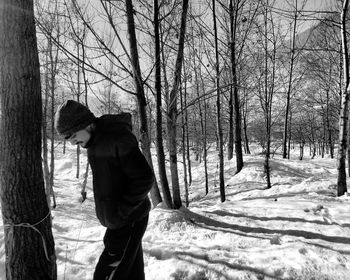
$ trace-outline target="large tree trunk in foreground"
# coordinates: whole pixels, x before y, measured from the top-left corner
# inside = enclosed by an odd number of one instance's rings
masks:
[[[5,234],[6,268],[6,280],[57,279],[54,243],[51,228],[51,217],[46,198],[41,160],[41,131],[42,109],[39,66],[34,18],[33,4],[32,0],[0,0],[0,132],[0,179],[2,212]]]
[[[338,170],[337,191],[337,195],[340,196],[347,192],[346,173],[346,152],[348,143],[347,142],[348,127],[349,107],[350,84],[349,77],[350,70],[349,68],[348,57],[347,38],[345,21],[348,8],[348,0],[344,0],[343,5],[343,9],[341,18],[342,20],[341,28],[342,42],[343,52],[344,70],[344,74],[345,90],[342,94],[341,103],[341,107],[339,125],[339,137],[338,160]]]

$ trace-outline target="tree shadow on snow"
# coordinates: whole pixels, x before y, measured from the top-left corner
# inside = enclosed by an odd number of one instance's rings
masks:
[[[323,234],[301,230],[294,230],[290,229],[284,230],[274,229],[270,229],[262,227],[253,227],[243,226],[235,224],[234,225],[220,221],[215,220],[193,212],[185,208],[181,208],[184,213],[195,225],[211,230],[229,229],[231,233],[236,234],[238,233],[234,231],[237,231],[247,233],[265,234],[276,235],[274,234],[288,235],[298,237],[302,237],[306,239],[318,239],[329,242],[336,243],[345,244],[350,245],[350,237],[328,236]]]
[[[307,223],[311,223],[323,225],[329,225],[331,224],[324,222],[326,221],[314,220],[308,220],[300,218],[276,216],[277,217],[264,217],[252,216],[245,214],[236,213],[232,213],[220,210],[216,210],[211,212],[207,211],[204,211],[205,213],[218,215],[223,217],[228,216],[240,218],[246,218],[254,220],[265,221],[271,221],[275,220],[279,221],[298,222]]]
[[[227,267],[229,269],[235,270],[246,271],[251,272],[260,276],[264,276],[269,277],[273,279],[282,280],[283,278],[278,277],[261,269],[255,268],[250,266],[233,263],[228,262],[223,260],[216,260],[212,258],[205,254],[198,254],[191,252],[176,252],[175,254],[177,258],[183,261],[190,262],[207,270],[210,270],[219,275],[226,278],[227,280],[231,280],[231,278],[218,269],[215,269],[211,267],[209,268],[207,264],[220,265]],[[205,261],[206,263],[202,263],[196,262],[196,260],[201,261]]]
[[[289,177],[298,178],[302,181],[304,179],[314,176],[314,174],[305,172],[305,171],[302,166],[299,168],[286,164],[280,161],[276,161],[272,160],[270,162],[270,166],[272,174],[272,178],[277,172],[279,176],[285,177]],[[251,161],[253,162],[249,162],[245,163],[245,168],[254,165],[260,167],[261,167],[261,172],[263,172],[263,162],[257,161]]]

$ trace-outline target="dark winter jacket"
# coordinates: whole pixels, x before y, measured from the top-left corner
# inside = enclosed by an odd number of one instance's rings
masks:
[[[150,202],[148,198],[148,193],[151,189],[154,178],[153,172],[139,148],[137,140],[131,130],[131,114],[124,113],[117,115],[104,115],[96,120],[96,128],[87,146],[88,156],[93,175],[93,185],[97,216],[103,226],[112,229],[118,228],[128,223],[139,220],[147,215],[150,210]]]

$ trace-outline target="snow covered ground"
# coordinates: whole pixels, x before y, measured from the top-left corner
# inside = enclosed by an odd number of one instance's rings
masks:
[[[218,181],[217,158],[216,151],[209,154],[210,166],[210,194],[204,197],[204,188],[203,163],[192,162],[193,182],[190,188],[190,206],[175,211],[166,209],[160,205],[151,211],[149,225],[143,240],[146,280],[235,280],[256,279],[345,280],[350,279],[350,196],[336,197],[336,160],[328,158],[305,159],[301,162],[297,159],[283,160],[278,154],[271,160],[273,188],[266,190],[263,172],[263,158],[258,153],[244,156],[245,167],[239,174],[235,175],[235,160],[226,163],[225,177],[226,191],[226,202],[221,204]],[[80,188],[83,178],[76,179],[75,156],[72,148],[64,155],[57,153],[55,190],[57,199],[57,208],[53,210],[53,231],[55,239],[59,280],[90,280],[97,260],[103,248],[102,241],[104,229],[96,220],[91,187],[91,174],[88,183],[88,198],[84,203],[80,203]],[[3,231],[0,231],[0,279],[5,280]]]

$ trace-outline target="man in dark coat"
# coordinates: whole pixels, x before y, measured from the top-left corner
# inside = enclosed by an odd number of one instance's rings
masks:
[[[142,239],[148,223],[148,216],[151,206],[148,195],[154,180],[153,172],[138,146],[138,141],[132,132],[131,115],[127,113],[115,115],[104,115],[98,118],[85,106],[73,100],[68,100],[59,107],[55,116],[55,127],[59,134],[63,136],[74,145],[79,145],[87,149],[88,159],[91,166],[93,177],[93,187],[96,210],[96,214],[101,224],[107,228],[103,241],[105,247],[97,264],[94,274],[94,280],[110,280],[114,279],[123,280],[145,280],[142,244]]]

